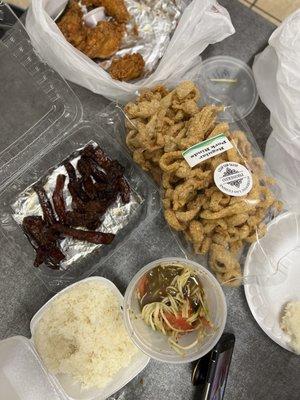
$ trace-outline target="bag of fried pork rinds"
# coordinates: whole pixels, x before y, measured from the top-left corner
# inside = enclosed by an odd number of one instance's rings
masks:
[[[121,109],[112,105],[100,114],[102,118],[109,116],[107,125],[127,147],[136,163],[145,171],[151,175],[161,189],[164,214],[166,221],[173,230],[179,233],[187,255],[206,264],[222,284],[237,286],[243,282],[241,266],[250,244],[260,240],[266,233],[266,224],[276,216],[282,209],[276,182],[270,175],[254,137],[243,122],[231,124],[219,121],[224,107],[215,105],[201,104],[201,93],[193,81],[183,81],[170,91],[163,85],[143,90],[137,98]]]

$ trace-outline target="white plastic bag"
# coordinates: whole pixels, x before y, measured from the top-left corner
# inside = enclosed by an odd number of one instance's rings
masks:
[[[283,197],[290,209],[300,211],[300,92],[300,9],[286,19],[279,28],[274,31],[269,40],[269,46],[255,58],[253,70],[259,94],[263,102],[269,109],[271,113],[271,124],[273,131],[267,143],[265,158],[281,188]]]
[[[141,80],[134,84],[113,80],[108,73],[101,68],[94,62],[66,41],[56,24],[50,16],[56,15],[66,2],[66,0],[32,0],[32,4],[27,14],[26,27],[35,48],[44,59],[65,78],[107,98],[123,102],[130,101],[141,87],[154,85],[162,81],[170,83],[183,77],[199,60],[199,55],[208,45],[222,40],[235,32],[230,19],[229,13],[214,0],[194,0],[186,7],[164,55],[160,61],[155,71],[147,78]]]

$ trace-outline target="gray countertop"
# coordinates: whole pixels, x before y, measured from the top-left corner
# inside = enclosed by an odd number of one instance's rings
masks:
[[[228,317],[226,331],[235,333],[236,343],[226,390],[225,400],[295,400],[300,398],[300,377],[299,358],[271,341],[255,322],[247,305],[243,288],[233,289],[225,289],[228,307]],[[9,265],[1,265],[0,296],[0,339],[16,335],[30,336],[29,323],[33,315],[51,296],[40,281],[20,265],[16,269]],[[167,229],[161,213],[151,224],[136,232],[123,248],[117,251],[96,274],[104,276],[113,281],[123,292],[137,270],[150,261],[159,257],[181,255],[180,251],[174,243],[174,238]],[[122,390],[111,398],[115,400],[195,400],[200,398],[198,392],[190,383],[192,365],[169,365],[151,361],[146,369]],[[224,54],[237,57],[251,64],[254,56],[266,45],[268,38],[275,27],[235,0],[223,0],[219,2],[226,7],[230,13],[237,33],[221,43],[211,46],[205,51],[204,57]],[[260,101],[247,121],[262,150],[270,133],[269,114]],[[108,101],[76,85],[70,84],[84,106],[84,119],[93,118]]]

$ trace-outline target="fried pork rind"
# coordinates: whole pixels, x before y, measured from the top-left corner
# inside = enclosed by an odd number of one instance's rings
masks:
[[[213,243],[210,247],[209,262],[210,267],[212,271],[216,274],[217,279],[221,282],[225,283],[229,286],[239,286],[241,282],[241,270],[240,265],[234,254],[229,250],[225,248],[221,245]]]
[[[199,106],[200,93],[192,81],[181,82],[174,90],[168,91],[164,86],[144,90],[135,102],[128,103],[125,107],[127,133],[126,142],[135,160],[144,170],[148,171],[163,188],[163,202],[165,218],[169,225],[175,230],[183,233],[187,241],[191,242],[196,253],[208,256],[209,266],[221,283],[237,287],[241,282],[241,268],[239,260],[244,247],[264,236],[266,232],[265,222],[281,210],[281,202],[277,200],[271,188],[276,182],[265,174],[265,167],[263,159],[253,154],[252,145],[243,131],[230,131],[228,123],[218,122],[218,114],[224,108],[213,105]],[[253,188],[246,196],[234,197],[222,193],[216,186],[213,179],[214,170],[222,163],[232,161],[242,164],[252,172]],[[222,133],[227,136],[234,147],[191,168],[182,156],[182,151],[197,143]]]

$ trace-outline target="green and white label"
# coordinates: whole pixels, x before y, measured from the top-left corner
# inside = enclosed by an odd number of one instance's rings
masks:
[[[182,153],[183,156],[191,168],[204,161],[208,159],[224,152],[234,147],[224,134],[220,134],[197,144],[189,148]]]

